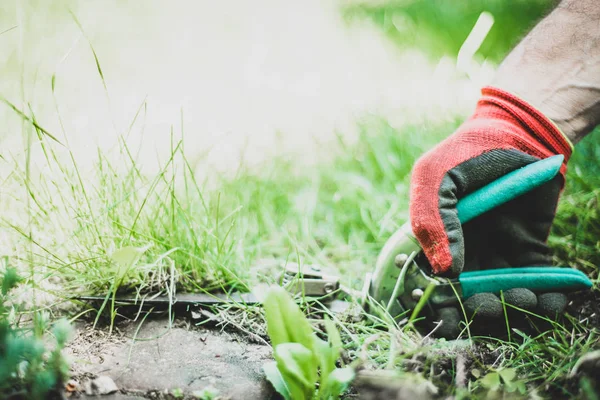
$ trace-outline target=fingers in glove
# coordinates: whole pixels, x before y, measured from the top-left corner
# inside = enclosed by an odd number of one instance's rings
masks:
[[[499,320],[503,317],[504,309],[501,301],[494,293],[479,293],[470,297],[464,301],[463,305],[467,318],[475,320],[475,322],[484,320],[488,322],[492,320]],[[436,335],[449,339],[456,339],[459,335],[461,331],[460,325],[463,320],[463,312],[456,307],[446,307],[438,310],[438,317],[441,322],[441,324],[436,331]],[[518,292],[509,294],[509,298],[514,298],[518,301],[523,297],[527,297]],[[530,292],[534,297],[536,299],[534,294]]]
[[[441,337],[448,339],[457,339],[461,332],[460,324],[463,319],[457,307],[445,307],[439,309],[437,317],[438,317],[440,324],[436,330],[435,335]]]
[[[492,293],[478,293],[468,298],[463,304],[466,312],[468,316],[477,316],[487,318],[501,318],[504,314],[504,307],[500,298]],[[538,304],[538,298],[531,290],[524,288],[514,288],[503,293],[504,302],[509,305],[522,309],[530,311],[534,310]]]
[[[434,274],[454,277],[462,271],[465,263],[464,235],[456,207],[459,199],[514,170],[534,162],[537,158],[514,149],[493,149],[453,165],[445,165],[449,161],[434,154],[426,156],[416,164],[412,179],[410,212],[413,231],[430,263]]]
[[[526,310],[531,311],[535,309],[538,304],[538,298],[535,293],[528,289],[524,288],[517,288],[511,289],[503,293],[504,303]]]
[[[490,318],[500,318],[503,314],[503,306],[499,298],[494,293],[478,293],[465,300],[463,304],[467,316],[471,318],[475,317]]]
[[[464,242],[462,228],[456,208],[457,203],[456,184],[444,171],[440,183],[432,184],[429,180],[432,175],[440,172],[434,170],[436,166],[425,159],[416,164],[411,187],[411,198],[410,209],[412,230],[421,245],[434,273],[438,275],[456,276],[462,271],[464,263]]]
[[[567,305],[568,300],[566,295],[563,293],[557,293],[546,293],[538,295],[538,305],[537,309],[541,315],[545,316],[549,318],[554,319],[563,314]]]
[[[475,294],[464,301],[463,305],[467,318],[473,320],[472,331],[488,334],[495,334],[502,333],[504,329],[505,308],[500,298],[493,293],[486,292]],[[555,319],[564,312],[567,304],[567,296],[562,293],[546,293],[538,295],[526,288],[517,288],[508,290],[503,293],[504,303],[522,310],[526,310],[550,318]],[[437,318],[441,323],[434,335],[448,339],[457,339],[462,330],[461,325],[463,318],[462,311],[455,307],[446,307],[438,310]],[[510,307],[506,307],[507,316],[513,322],[522,323],[526,320],[520,318],[524,314]]]
[[[486,213],[463,225],[463,232],[465,244],[465,262],[464,271],[468,271],[493,268],[504,268],[540,265],[551,265],[552,257],[546,242],[553,221],[563,177],[558,174],[554,179],[541,186]]]
[[[473,295],[463,302],[463,306],[467,317],[472,319],[475,318],[479,320],[501,319],[504,314],[504,308],[500,299],[495,294],[486,292]],[[457,338],[461,331],[460,324],[463,319],[462,311],[455,307],[446,307],[438,310],[438,317],[441,323],[436,332],[437,335],[448,339],[453,339]],[[512,289],[504,293],[505,302],[526,309],[534,309],[537,304],[537,298],[534,293],[526,289]]]

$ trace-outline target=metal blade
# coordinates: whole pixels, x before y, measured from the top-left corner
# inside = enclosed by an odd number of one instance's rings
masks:
[[[246,304],[250,305],[259,303],[258,297],[251,293],[240,293],[236,292],[231,294],[224,294],[188,293],[178,294],[171,298],[165,295],[127,296],[117,296],[114,301],[120,304],[135,305],[191,305],[212,305],[230,303]],[[82,296],[75,299],[85,301],[104,301],[106,296]]]
[[[431,276],[422,270],[416,261],[411,260],[409,265],[406,266],[407,270],[401,277],[404,281],[399,283],[402,289],[399,290],[395,299],[404,310],[412,310],[421,299],[426,289],[430,285],[434,285],[435,288],[427,300],[429,305],[434,308],[444,307],[456,304],[462,297],[462,288],[458,281]]]

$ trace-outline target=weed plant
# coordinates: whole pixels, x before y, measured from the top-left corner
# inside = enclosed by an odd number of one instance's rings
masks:
[[[1,283],[0,300],[0,398],[23,399],[44,399],[53,398],[58,395],[61,385],[68,377],[69,365],[61,353],[68,339],[71,329],[69,323],[65,320],[59,320],[51,325],[47,313],[40,313],[36,311],[31,321],[34,325],[29,328],[22,328],[23,321],[27,316],[11,302],[11,292],[19,283],[20,279],[14,268],[6,268],[0,278]]]

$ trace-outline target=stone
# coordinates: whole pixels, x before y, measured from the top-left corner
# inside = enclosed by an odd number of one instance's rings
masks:
[[[117,392],[119,390],[117,386],[111,377],[107,376],[99,376],[94,379],[87,381],[85,384],[85,393],[90,396],[94,396],[110,394]]]

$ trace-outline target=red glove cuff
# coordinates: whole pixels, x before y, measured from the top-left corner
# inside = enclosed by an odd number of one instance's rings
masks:
[[[477,105],[476,111],[470,119],[487,118],[494,118],[512,122],[518,124],[532,136],[538,139],[541,144],[554,154],[562,154],[566,157],[563,166],[566,170],[566,165],[572,153],[572,146],[563,134],[554,123],[529,103],[510,93],[494,87],[488,86],[481,89],[482,96]],[[564,173],[567,171],[560,171]]]

